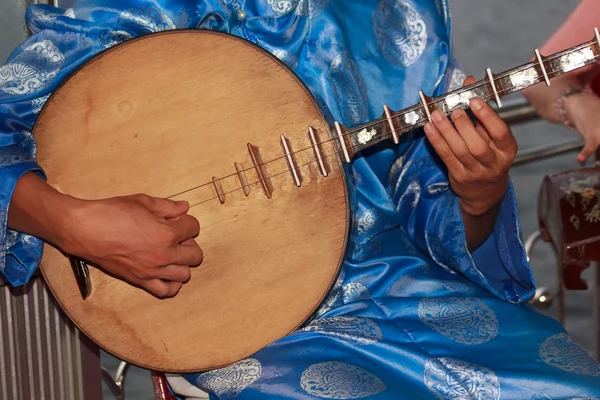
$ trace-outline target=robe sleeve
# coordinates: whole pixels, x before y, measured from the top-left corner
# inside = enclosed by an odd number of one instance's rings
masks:
[[[37,238],[8,229],[7,222],[11,198],[17,181],[26,173],[32,171],[45,178],[43,171],[35,160],[36,148],[32,131],[37,115],[52,92],[70,71],[106,47],[98,33],[105,30],[91,30],[91,22],[77,20],[65,15],[64,10],[47,6],[33,6],[27,10],[26,21],[33,35],[13,51],[5,64],[0,67],[0,249],[0,272],[11,285],[17,286],[27,283],[36,270],[43,252],[43,242]],[[86,25],[90,30],[83,30]]]
[[[535,285],[533,275],[528,263],[521,235],[520,224],[512,185],[511,183],[502,202],[498,216],[492,231],[488,238],[474,251],[468,251],[463,219],[457,197],[450,188],[445,167],[429,143],[421,135],[414,143],[404,156],[403,165],[396,182],[393,197],[402,218],[401,226],[416,246],[425,253],[439,266],[461,274],[498,297],[513,303],[521,303],[529,300],[535,294]]]

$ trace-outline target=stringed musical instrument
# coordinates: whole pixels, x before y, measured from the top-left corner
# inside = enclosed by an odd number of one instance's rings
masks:
[[[420,103],[396,113],[384,105],[382,118],[349,129],[335,121],[331,127],[310,92],[288,67],[263,49],[240,38],[209,30],[165,31],[133,39],[105,50],[72,73],[54,92],[41,111],[33,131],[38,145],[37,158],[54,188],[79,198],[94,199],[140,193],[190,202],[190,213],[201,222],[201,233],[197,239],[206,256],[176,297],[162,300],[63,253],[47,244],[40,267],[50,290],[77,327],[107,351],[124,360],[149,369],[173,372],[197,372],[225,366],[248,356],[302,326],[318,308],[334,284],[344,258],[352,222],[349,190],[344,169],[356,153],[386,139],[397,143],[402,134],[424,125],[433,109],[450,110],[468,107],[470,98],[477,97],[500,104],[503,96],[597,61],[600,54],[598,30],[595,40],[545,58],[536,51],[536,61],[496,75],[487,70],[486,79],[434,99],[420,93]]]

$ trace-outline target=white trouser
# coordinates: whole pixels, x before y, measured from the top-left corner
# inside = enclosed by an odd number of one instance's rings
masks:
[[[174,374],[165,374],[167,380],[172,389],[177,395],[186,399],[187,400],[205,400],[209,399],[209,395],[191,384],[180,375]]]

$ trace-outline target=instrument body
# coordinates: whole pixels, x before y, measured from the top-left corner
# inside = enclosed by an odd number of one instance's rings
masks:
[[[202,371],[221,367],[246,357],[298,328],[314,313],[334,283],[344,258],[350,225],[348,193],[343,167],[330,140],[328,123],[308,90],[285,65],[262,49],[236,37],[208,31],[167,31],[131,40],[103,52],[72,74],[53,94],[38,117],[34,132],[38,147],[38,161],[47,174],[49,183],[60,191],[86,200],[138,193],[189,201],[192,206],[188,212],[200,221],[201,232],[197,240],[206,257],[175,298],[160,300],[91,266],[89,273],[92,293],[84,300],[81,295],[67,256],[48,244],[45,248],[40,268],[53,294],[75,324],[96,343],[119,358],[149,369],[176,372]],[[307,130],[309,126],[320,144],[326,175],[315,161],[315,150]],[[284,147],[281,133],[288,137]]]

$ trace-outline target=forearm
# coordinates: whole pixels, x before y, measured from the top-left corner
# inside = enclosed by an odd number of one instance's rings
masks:
[[[476,249],[479,245],[485,241],[491,233],[497,218],[501,203],[500,202],[481,215],[473,215],[468,213],[461,209],[467,245],[469,251]]]
[[[542,54],[548,56],[592,39],[593,35],[593,30],[600,22],[600,3],[596,0],[583,0],[569,16],[563,24],[540,49]],[[567,90],[575,88],[581,88],[595,76],[599,69],[598,65],[594,64],[584,68],[576,70],[552,80],[552,84],[548,87],[544,84],[539,84],[524,90],[523,94],[541,116],[548,121],[556,123],[562,123],[557,107],[557,101]]]
[[[548,87],[544,84],[539,84],[524,90],[523,94],[528,101],[533,105],[540,116],[549,122],[558,123],[562,123],[557,103],[561,96],[571,89],[583,89],[583,84],[580,79],[580,76],[574,73],[572,73],[556,78],[552,81],[552,85]]]
[[[568,17],[562,25],[540,49],[542,55],[549,55],[587,41],[591,40],[594,34],[594,29],[600,22],[600,3],[596,0],[582,0],[580,3]]]
[[[61,228],[68,223],[68,213],[75,199],[71,198],[60,193],[53,188],[34,172],[29,172],[22,176],[17,183],[9,206],[8,225],[10,229],[31,235],[60,246],[62,242]]]

